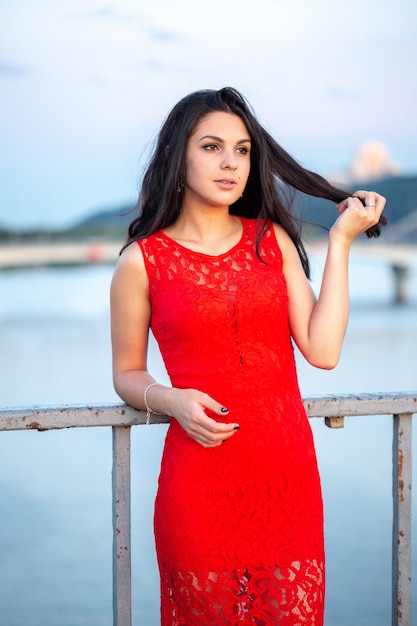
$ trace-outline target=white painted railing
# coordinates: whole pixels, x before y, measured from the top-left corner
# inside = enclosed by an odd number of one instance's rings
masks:
[[[132,626],[131,597],[130,458],[130,435],[131,427],[145,424],[146,414],[125,405],[110,405],[6,408],[0,408],[0,430],[44,430],[81,427],[112,426],[113,436],[113,603],[114,626]],[[417,412],[417,391],[399,394],[390,393],[353,396],[317,397],[304,398],[304,405],[310,418],[323,417],[330,428],[342,428],[346,417],[372,415],[393,415],[393,523],[392,546],[392,626],[412,626],[411,603],[411,526],[412,450],[412,415]],[[167,423],[170,419],[166,416],[151,415],[151,424]]]

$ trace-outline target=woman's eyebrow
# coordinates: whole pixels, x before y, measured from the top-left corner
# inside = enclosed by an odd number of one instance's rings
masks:
[[[198,140],[201,141],[208,139],[216,141],[220,143],[224,143],[224,140],[221,138],[216,136],[210,135],[205,135]],[[237,141],[238,144],[245,143],[251,143],[251,141],[249,138],[245,138]]]

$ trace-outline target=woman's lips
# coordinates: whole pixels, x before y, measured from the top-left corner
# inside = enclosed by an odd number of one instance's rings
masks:
[[[220,179],[216,181],[216,184],[220,186],[221,188],[229,190],[234,188],[236,185],[236,181],[232,179]]]

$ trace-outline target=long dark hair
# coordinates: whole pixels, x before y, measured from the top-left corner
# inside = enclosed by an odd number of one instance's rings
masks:
[[[250,173],[244,193],[230,208],[231,213],[238,216],[258,219],[257,248],[270,220],[281,225],[292,239],[298,251],[305,273],[309,277],[309,265],[307,255],[301,239],[299,221],[291,212],[292,196],[290,191],[295,190],[339,203],[353,192],[335,187],[321,176],[304,168],[279,145],[258,121],[250,105],[238,91],[228,86],[219,90],[202,90],[189,94],[176,104],[166,119],[159,133],[153,155],[144,176],[138,202],[135,208],[139,214],[130,224],[126,243],[123,249],[130,244],[174,223],[179,215],[183,198],[183,184],[186,179],[185,160],[188,139],[201,119],[212,112],[218,111],[236,114],[243,120],[251,139],[251,164]],[[369,237],[377,237],[381,232],[377,224],[366,232]]]

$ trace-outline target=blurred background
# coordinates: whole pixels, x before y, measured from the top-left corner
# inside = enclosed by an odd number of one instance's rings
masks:
[[[264,126],[305,166],[352,189],[371,187],[387,196],[388,225],[378,241],[359,240],[352,251],[351,274],[352,314],[340,365],[333,372],[316,371],[297,357],[303,396],[417,390],[417,126],[414,106],[417,99],[417,5],[412,0],[270,1],[226,3],[215,0],[202,6],[185,0],[152,2],[127,0],[1,0],[0,11],[0,406],[44,405],[118,402],[111,380],[108,291],[119,248],[123,243],[142,174],[153,140],[170,108],[187,93],[202,88],[236,87],[249,99]],[[111,625],[111,432],[100,428],[49,432],[2,432],[0,438],[0,622],[1,626]],[[391,417],[349,418],[343,431],[329,431],[320,420],[312,420],[323,483],[328,567],[326,626],[388,626],[391,622]],[[134,428],[132,452],[133,624],[158,625],[158,579],[152,537],[152,510],[165,427]],[[313,270],[313,287],[319,284],[325,249],[325,229],[306,229]],[[337,215],[332,205],[300,197],[299,207],[309,219],[328,228]],[[149,367],[157,379],[167,379],[158,351],[152,341]]]

